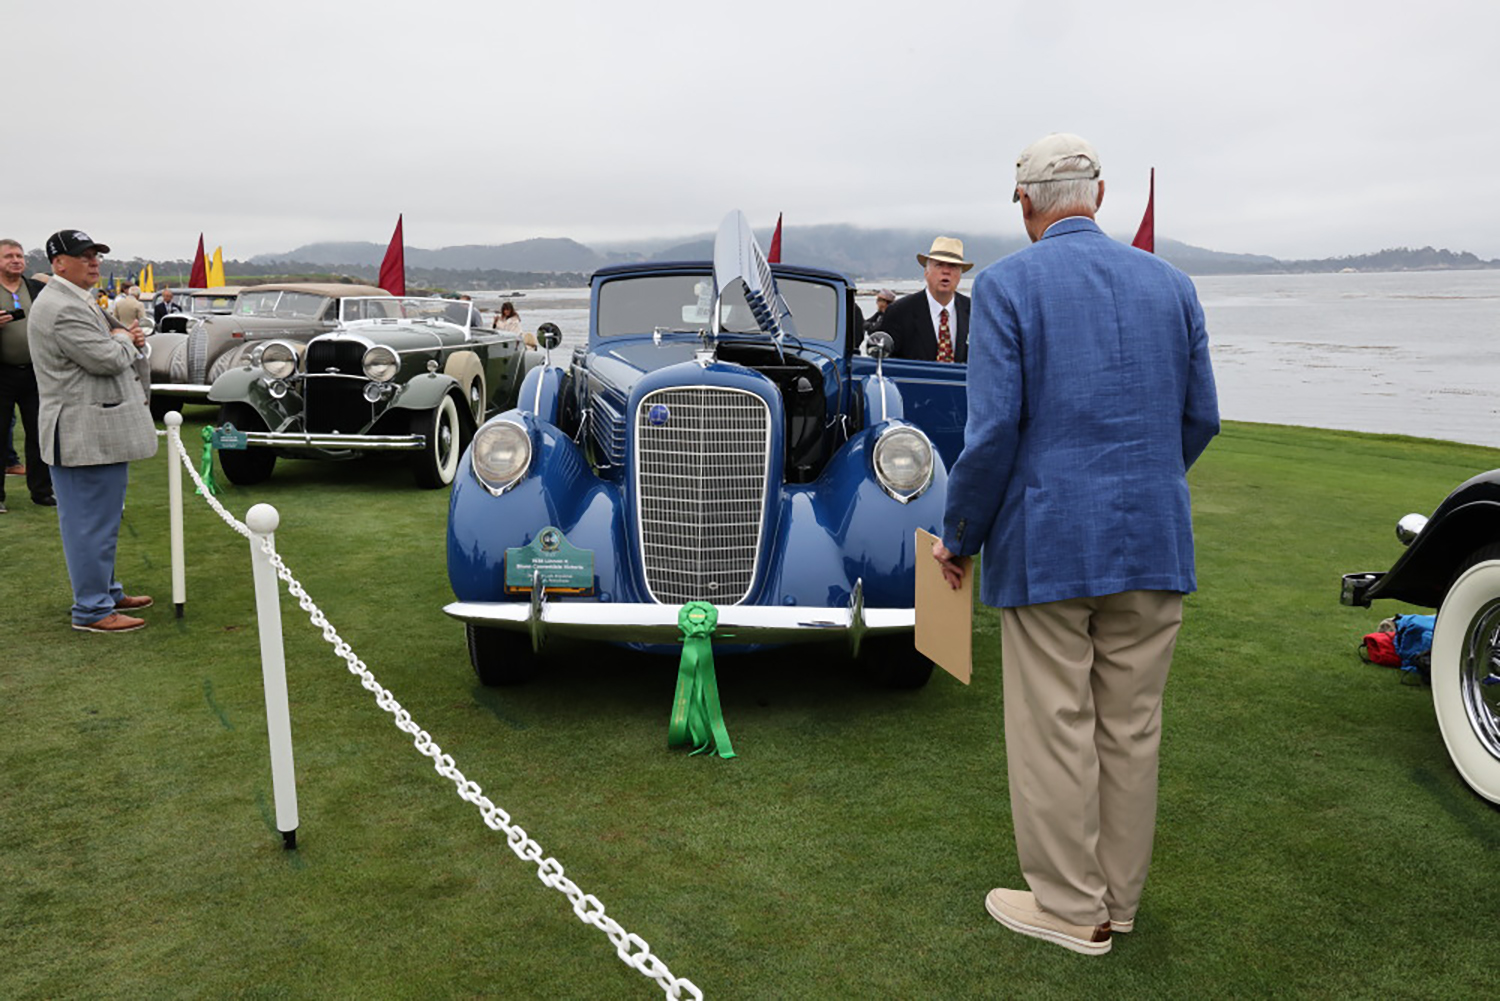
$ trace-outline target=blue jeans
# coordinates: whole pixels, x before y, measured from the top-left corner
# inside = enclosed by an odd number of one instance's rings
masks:
[[[74,598],[71,620],[76,624],[90,624],[112,615],[125,592],[114,574],[118,537],[128,481],[129,463],[70,467],[53,465],[51,472],[57,503],[59,528]]]

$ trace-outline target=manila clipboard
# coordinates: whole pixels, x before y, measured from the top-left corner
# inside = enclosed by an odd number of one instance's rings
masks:
[[[918,651],[966,685],[970,683],[972,662],[972,603],[974,572],[972,561],[959,589],[953,590],[942,576],[941,567],[931,556],[932,546],[941,540],[919,527],[916,531],[916,564],[915,581],[916,603],[915,644]]]

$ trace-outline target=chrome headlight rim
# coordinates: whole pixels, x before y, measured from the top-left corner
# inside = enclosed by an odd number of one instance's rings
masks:
[[[389,383],[399,374],[400,365],[399,358],[393,349],[385,345],[375,345],[366,350],[360,365],[366,378],[378,383]]]
[[[287,379],[296,373],[298,365],[298,353],[293,345],[285,341],[275,340],[256,348],[254,357],[258,365],[265,370],[266,374],[277,380]]]
[[[512,420],[492,420],[484,425],[475,433],[470,449],[470,467],[475,478],[492,496],[500,496],[521,481],[529,471],[533,456],[533,450],[530,432],[524,425]]]
[[[876,480],[885,492],[900,503],[905,504],[921,496],[932,485],[935,468],[935,451],[930,440],[918,427],[897,423],[879,434],[871,453],[871,464]]]

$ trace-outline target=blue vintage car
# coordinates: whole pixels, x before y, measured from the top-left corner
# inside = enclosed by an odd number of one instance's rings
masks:
[[[717,608],[716,650],[751,650],[779,644],[821,642],[867,665],[882,682],[899,688],[923,685],[933,666],[913,649],[914,593],[915,529],[940,530],[948,464],[961,442],[965,366],[904,361],[899,379],[859,352],[862,328],[851,282],[842,274],[814,268],[767,264],[741,214],[734,211],[719,230],[713,261],[610,266],[593,275],[588,347],[575,350],[566,368],[549,363],[528,373],[517,407],[484,423],[466,452],[451,494],[447,541],[450,583],[457,600],[444,610],[465,623],[473,668],[486,685],[522,681],[534,675],[549,637],[570,636],[675,653],[680,608],[689,601],[708,601]],[[923,400],[921,413],[905,399],[909,392]]]

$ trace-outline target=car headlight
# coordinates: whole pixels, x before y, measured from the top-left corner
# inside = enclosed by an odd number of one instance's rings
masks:
[[[873,450],[873,464],[878,483],[896,500],[905,503],[922,494],[931,482],[933,471],[933,450],[930,441],[917,429],[907,426],[896,426],[880,435]]]
[[[476,478],[493,494],[498,495],[508,489],[524,475],[530,465],[532,450],[530,435],[524,427],[508,421],[495,421],[480,428],[472,441],[471,464]]]
[[[294,374],[297,368],[297,356],[294,348],[285,342],[273,341],[260,351],[260,364],[271,377],[278,379],[284,379]]]
[[[377,345],[370,348],[363,356],[362,367],[366,377],[377,382],[388,382],[395,377],[399,369],[399,360],[394,350],[384,345]]]

